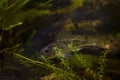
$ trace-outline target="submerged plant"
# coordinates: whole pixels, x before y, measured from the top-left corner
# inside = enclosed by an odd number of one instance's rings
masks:
[[[54,55],[56,55],[56,58],[60,60],[60,62],[58,63],[54,63],[61,66],[58,66],[63,70],[67,71],[67,72],[75,75],[74,77],[78,78],[80,80],[88,80],[88,78],[94,80],[102,80],[102,79],[104,75],[105,74],[100,74],[105,72],[104,71],[103,69],[105,68],[104,64],[105,65],[106,54],[104,54],[98,58],[99,57],[92,55],[94,56],[87,55],[78,51],[81,50],[73,44],[72,43],[68,44],[70,43],[66,44],[68,48],[71,51],[69,51],[65,53],[63,53],[64,51],[56,46],[55,48],[53,45],[52,51],[49,49],[48,48],[49,52],[46,54],[50,54],[48,53],[52,54],[51,52],[54,52]],[[56,71],[57,75],[58,73],[60,77],[61,75],[63,79],[64,78],[63,80],[72,80],[73,77],[66,74],[60,73],[58,72],[60,71]],[[100,64],[100,66],[98,66],[97,70],[98,68],[100,69],[98,73],[96,69],[94,69],[94,65],[95,67],[94,63],[95,61],[97,65],[97,60]],[[78,72],[74,71],[74,68],[77,68],[75,67],[79,67],[80,70],[76,71]],[[47,51],[47,49],[44,50]],[[51,57],[54,58],[55,58],[55,57]],[[82,75],[84,76],[79,76]],[[83,69],[85,70],[82,70]]]
[[[13,54],[13,56],[19,59],[19,60],[22,64],[23,65],[27,67],[34,66],[34,65],[45,69],[49,71],[45,73],[51,72],[51,73],[56,75],[54,75],[55,79],[56,77],[60,79],[61,80],[103,80],[105,74],[104,70],[106,65],[107,53],[108,52],[103,52],[103,53],[100,57],[99,59],[98,56],[96,60],[95,56],[90,57],[86,55],[83,53],[78,52],[75,46],[71,43],[69,44],[67,44],[67,45],[71,51],[73,51],[74,55],[73,53],[70,57],[64,57],[63,53],[62,53],[62,49],[61,49],[56,46],[57,47],[53,47],[53,53],[54,51],[57,56],[56,55],[56,59],[49,59],[44,56],[41,56],[42,61],[36,61],[34,60],[21,55],[22,54],[19,54],[15,52],[11,52],[7,51],[10,49],[4,51],[7,53],[9,53]],[[97,68],[94,69],[95,66],[93,62],[91,61],[95,60],[98,64]],[[60,61],[58,62],[54,61],[57,59]],[[73,61],[74,64],[73,65],[71,61]],[[94,59],[90,61],[90,59],[92,59],[93,58],[94,58]],[[62,56],[60,55],[62,54]],[[69,53],[68,55],[70,55]],[[50,80],[52,80],[51,78]],[[73,57],[75,58],[72,58]],[[75,64],[77,65],[74,65]]]
[[[103,80],[105,74],[104,70],[105,71],[106,64],[107,58],[107,51],[103,52],[103,55],[100,56],[99,61],[100,62],[98,62],[100,66],[98,68],[97,76],[98,80]]]

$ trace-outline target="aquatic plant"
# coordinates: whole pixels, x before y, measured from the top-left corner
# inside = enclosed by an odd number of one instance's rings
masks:
[[[100,62],[98,62],[100,66],[96,69],[98,69],[97,76],[98,80],[103,80],[105,73],[105,68],[107,64],[106,65],[107,57],[107,51],[103,52],[103,54],[104,55],[100,56],[99,61]]]
[[[26,16],[22,13],[21,12],[21,8],[22,10],[23,6],[29,2],[29,0],[15,0],[17,1],[11,0],[12,1],[6,0],[1,0],[0,3],[0,26],[1,24],[0,29],[5,30],[9,30],[17,26],[17,25],[21,25],[23,21],[23,20],[25,17]]]
[[[12,43],[14,44],[10,45],[8,41],[2,41],[9,45],[2,48],[6,48],[0,51],[0,55],[6,53],[7,53],[16,59],[15,61],[27,68],[31,67],[36,66],[40,68],[43,68],[49,71],[44,73],[48,73],[50,70],[50,72],[54,74],[55,73],[54,77],[48,79],[50,80],[55,79],[53,78],[58,77],[62,80],[103,80],[105,76],[105,72],[107,59],[107,51],[103,52],[103,55],[101,52],[101,56],[88,55],[81,52],[79,51],[82,49],[78,48],[79,46],[80,47],[78,43],[77,48],[73,43],[68,43],[64,45],[67,45],[67,48],[62,48],[62,49],[57,46],[52,48],[54,53],[55,53],[55,57],[48,58],[45,56],[41,56],[37,55],[37,58],[41,57],[40,61],[39,59],[35,59],[32,57],[33,58],[27,57],[23,54],[23,49],[17,47],[20,45],[17,45],[10,48],[9,47],[16,44],[15,42],[20,43],[14,40],[12,42],[11,38],[12,40],[11,36],[6,36],[10,38],[6,38]],[[84,0],[78,1],[80,0],[75,0],[76,2],[73,0],[70,0],[73,2],[72,6],[70,6],[66,9],[61,9],[54,11],[53,12],[47,9],[43,10],[42,8],[41,10],[37,9],[36,8],[43,6],[45,7],[47,3],[48,3],[52,0],[50,0],[44,4],[41,4],[35,8],[36,9],[31,9],[27,11],[24,13],[23,7],[31,0],[0,0],[0,30],[2,30],[2,33],[8,31],[12,32],[11,31],[17,27],[18,27],[23,24],[25,18],[31,16],[32,14],[32,18],[36,17],[37,16],[42,16],[43,14],[45,15],[51,13],[51,14],[62,13],[67,13],[73,10],[82,6],[84,2]],[[31,36],[28,40],[28,44],[34,35],[36,31],[34,30]],[[1,35],[0,33],[0,43],[2,40],[4,35]],[[49,52],[47,52],[49,53],[44,55],[47,55],[51,53]],[[80,26],[82,26],[81,24],[80,22]],[[34,53],[32,54],[36,54],[38,53]],[[16,66],[19,68],[21,67]],[[9,64],[7,65],[12,65],[10,64]],[[19,36],[18,34],[17,36]],[[69,42],[71,42],[70,40]],[[10,60],[12,60],[11,58]],[[46,74],[45,76],[47,76]],[[30,15],[27,15],[28,14]],[[71,35],[70,36],[71,38]],[[119,38],[119,35],[118,36]]]
[[[107,55],[106,56],[107,52],[104,52],[104,54],[100,56],[101,57],[96,59],[95,56],[94,56],[90,58],[86,55],[85,56],[83,52],[83,54],[77,51],[76,47],[72,44],[70,44],[72,43],[68,44],[68,48],[74,53],[74,57],[76,57],[71,59],[75,62],[72,63],[77,63],[77,65],[78,66],[81,68],[81,71],[83,67],[84,68],[83,72],[80,71],[79,73],[79,71],[76,73],[73,68],[76,66],[74,64],[74,66],[72,65],[71,67],[71,61],[70,63],[69,59],[65,59],[65,58],[62,52],[62,49],[60,49],[57,47],[53,47],[53,49],[57,55],[57,58],[62,62],[58,63],[63,66],[61,67],[60,68],[66,71],[75,75],[75,77],[78,77],[78,79],[83,80],[88,80],[88,77],[93,80],[93,79],[96,80],[103,80],[103,76],[106,75],[103,73],[105,73],[104,71],[106,63],[107,57],[106,59]],[[71,79],[74,78],[69,76],[69,78],[65,76],[67,76],[67,75],[62,73],[62,75],[62,77],[66,78],[63,80],[73,80]],[[97,67],[97,69],[93,69],[95,65],[94,65],[92,61],[95,60],[97,64],[97,60],[100,66]],[[86,59],[88,59],[92,62],[87,62],[89,61]],[[61,73],[60,73],[56,71],[57,73],[58,75],[58,73],[61,74]],[[80,74],[82,75],[84,76],[80,76]],[[76,59],[76,60],[73,59],[77,58]],[[79,66],[80,64],[82,66]],[[77,74],[80,73],[79,75]],[[76,61],[77,59],[78,61]],[[80,62],[78,63],[76,62]],[[93,60],[90,60],[91,59]]]

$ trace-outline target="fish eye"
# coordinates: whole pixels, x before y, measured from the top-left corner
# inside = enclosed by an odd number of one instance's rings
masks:
[[[45,49],[45,53],[47,53],[51,51],[47,49],[46,51]]]

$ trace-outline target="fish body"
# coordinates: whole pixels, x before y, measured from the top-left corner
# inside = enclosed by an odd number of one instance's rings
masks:
[[[46,57],[46,58],[51,59],[57,57],[57,54],[59,53],[55,53],[54,49],[52,48],[56,48],[55,47],[59,49],[61,51],[60,56],[61,57],[68,58],[72,56],[73,55],[73,51],[67,46],[70,44],[74,45],[72,46],[75,47],[75,51],[79,51],[83,49],[87,46],[98,46],[95,42],[82,40],[75,40],[71,39],[73,40],[59,40],[55,42],[48,45],[42,49],[41,48],[40,55],[42,55]]]

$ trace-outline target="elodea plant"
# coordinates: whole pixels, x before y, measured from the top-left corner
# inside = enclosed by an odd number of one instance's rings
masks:
[[[20,45],[15,46],[11,48],[6,49],[5,52],[8,53],[12,53],[15,58],[17,58],[17,62],[19,59],[19,62],[23,65],[27,67],[34,66],[38,66],[36,67],[42,68],[48,70],[44,73],[48,73],[51,75],[46,75],[46,76],[41,78],[42,80],[54,80],[52,79],[59,80],[104,80],[105,73],[104,69],[105,70],[107,58],[106,59],[107,53],[108,52],[103,52],[103,56],[102,54],[99,58],[97,57],[96,59],[96,56],[86,55],[81,53],[76,50],[75,46],[71,45],[73,44],[68,44],[68,47],[72,50],[70,51],[75,51],[73,52],[74,54],[68,58],[62,57],[65,55],[60,55],[64,53],[62,53],[62,49],[57,48],[59,47],[54,47],[53,49],[55,53],[59,57],[57,57],[54,59],[47,59],[47,58],[43,56],[39,57],[43,60],[39,61],[41,60],[36,60],[28,58],[22,55],[15,52],[8,52],[12,49],[14,49]],[[95,62],[97,63],[94,63]],[[46,78],[47,76],[47,79]]]
[[[36,66],[40,68],[46,69],[46,72],[44,72],[51,75],[45,75],[45,77],[42,77],[41,80],[53,80],[53,79],[58,80],[104,80],[105,75],[105,71],[104,71],[106,66],[107,56],[107,52],[103,52],[103,54],[99,57],[98,57],[91,55],[86,55],[82,53],[78,52],[75,46],[71,44],[68,44],[68,46],[72,52],[72,56],[68,57],[64,57],[64,54],[66,53],[62,53],[62,49],[60,49],[57,47],[53,47],[53,50],[57,56],[55,57],[57,58],[51,59],[47,59],[47,58],[43,56],[39,57],[43,60],[39,61],[41,60],[36,60],[28,58],[22,55],[17,53],[14,51],[15,52],[10,52],[11,49],[13,50],[21,45],[17,45],[13,47],[12,48],[8,48],[3,51],[6,53],[13,54],[13,55],[17,60],[18,62],[18,59],[20,63],[26,67],[30,68],[31,67],[35,68],[34,67]],[[47,79],[46,78],[47,76]]]

